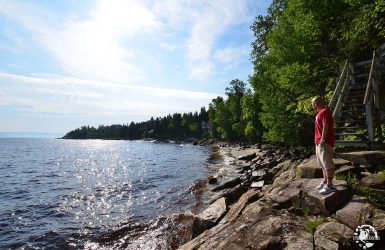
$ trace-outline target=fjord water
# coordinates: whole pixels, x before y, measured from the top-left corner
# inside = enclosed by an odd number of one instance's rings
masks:
[[[165,143],[155,143],[140,141],[76,140],[44,139],[0,139],[0,249],[15,248],[68,248],[73,249],[130,248],[157,249],[174,248],[176,243],[170,242],[170,237],[175,239],[175,228],[184,218],[177,214],[189,212],[197,203],[196,193],[193,189],[201,179],[205,179],[210,171],[207,162],[211,150],[206,147]]]

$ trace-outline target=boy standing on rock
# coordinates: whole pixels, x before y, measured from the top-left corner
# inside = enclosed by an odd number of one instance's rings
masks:
[[[323,172],[324,180],[316,187],[320,194],[325,195],[330,193],[336,191],[336,189],[333,185],[332,181],[334,177],[333,146],[334,148],[334,124],[332,114],[325,102],[321,97],[316,97],[312,99],[312,106],[317,112],[315,123],[315,135],[314,142],[316,146],[316,156],[318,164],[322,168]]]

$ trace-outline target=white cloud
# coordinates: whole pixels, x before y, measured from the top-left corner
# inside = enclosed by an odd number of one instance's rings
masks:
[[[214,44],[220,35],[230,26],[244,22],[251,19],[248,13],[248,1],[210,1],[209,3],[203,11],[195,17],[190,38],[187,42],[188,51],[187,55],[189,60],[190,70],[190,78],[200,80],[207,79],[214,69],[212,61],[212,54],[211,54]]]
[[[33,37],[38,41],[49,51],[68,74],[78,78],[125,83],[126,82],[137,82],[144,79],[147,72],[137,64],[137,60],[143,52],[127,46],[127,41],[135,40],[137,35],[151,34],[153,40],[157,42],[166,52],[174,52],[178,48],[185,48],[186,62],[190,79],[201,81],[207,80],[216,70],[213,52],[214,46],[221,35],[231,27],[238,24],[248,22],[253,19],[252,6],[261,4],[261,1],[253,2],[248,0],[230,1],[213,0],[209,1],[192,0],[157,0],[151,1],[129,0],[100,0],[89,10],[85,10],[82,17],[76,15],[56,17],[53,12],[32,5],[31,2],[5,1],[0,0],[0,13],[21,24],[32,32]],[[178,36],[177,40],[173,41],[174,36]]]
[[[36,113],[78,115],[123,115],[159,116],[177,112],[191,112],[197,110],[203,106],[207,106],[210,101],[217,96],[217,94],[204,92],[191,91],[175,89],[155,88],[151,87],[122,84],[112,84],[107,82],[95,81],[90,81],[71,77],[55,76],[27,76],[4,73],[0,73],[0,105],[14,105],[22,107],[21,111],[29,113]]]
[[[251,51],[249,50],[251,50],[250,46],[244,45],[245,46],[235,47],[227,47],[223,49],[218,49],[216,50],[214,55],[215,59],[221,62],[222,63],[233,67],[238,65],[239,64],[241,60],[248,57]]]
[[[121,82],[131,82],[142,78],[143,73],[134,63],[136,54],[133,50],[122,45],[124,39],[132,38],[137,33],[149,32],[158,28],[160,24],[157,22],[156,18],[149,9],[142,5],[140,1],[108,0],[102,0],[92,9],[88,13],[87,18],[82,20],[77,17],[68,17],[65,22],[60,22],[46,11],[38,10],[33,6],[24,4],[12,3],[14,4],[6,3],[0,10],[0,12],[20,23],[32,32],[35,39],[39,41],[57,60],[60,65],[71,75],[82,78],[88,79]],[[17,11],[18,15],[14,15]]]

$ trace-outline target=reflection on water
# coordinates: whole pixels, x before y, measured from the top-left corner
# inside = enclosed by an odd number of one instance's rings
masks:
[[[37,139],[0,139],[0,175],[3,176],[0,188],[0,248],[35,247],[60,248],[86,248],[95,249],[115,247],[175,248],[180,240],[175,238],[176,230],[181,235],[189,233],[187,228],[192,219],[178,214],[193,209],[196,193],[189,191],[189,187],[209,175],[206,160],[210,152],[208,148],[190,145],[160,144],[138,141],[71,140]]]

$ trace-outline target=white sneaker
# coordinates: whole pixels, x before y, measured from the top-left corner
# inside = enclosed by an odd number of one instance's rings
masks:
[[[325,195],[336,191],[336,188],[333,186],[324,185],[324,186],[319,192],[320,194]]]
[[[317,187],[316,185],[316,189],[319,190],[323,189],[323,187],[327,184],[323,182],[321,182]]]

